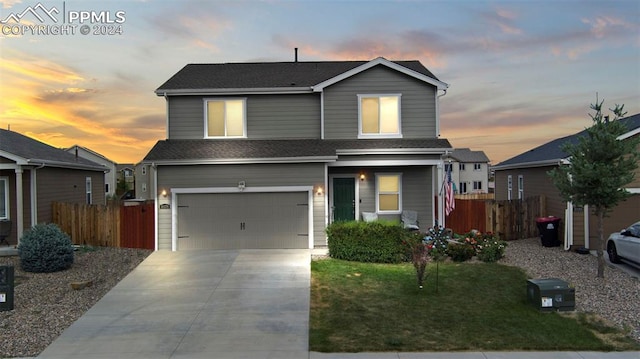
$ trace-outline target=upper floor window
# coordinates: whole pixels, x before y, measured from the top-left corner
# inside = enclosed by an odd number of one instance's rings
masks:
[[[512,190],[513,186],[512,179],[512,175],[508,175],[507,180],[507,199],[510,200],[512,199]]]
[[[445,172],[453,172],[453,165],[450,163],[446,163],[444,168],[445,170]]]
[[[9,192],[8,190],[9,186],[8,181],[8,177],[0,177],[0,220],[7,220],[9,217]]]
[[[246,112],[245,99],[227,99],[223,100],[215,99],[205,99],[205,137],[246,137]]]
[[[359,137],[401,137],[400,114],[400,94],[391,94],[389,95],[358,95],[359,105]]]
[[[377,212],[382,213],[400,213],[402,208],[401,199],[401,174],[376,174],[376,198]]]
[[[459,170],[461,171],[465,171],[466,169],[466,168],[464,163],[460,163],[459,166]]]
[[[481,170],[482,166],[481,167],[481,163],[474,163],[474,171],[477,171]]]
[[[146,175],[147,174],[146,167],[147,166],[142,166],[141,169],[142,175]]]

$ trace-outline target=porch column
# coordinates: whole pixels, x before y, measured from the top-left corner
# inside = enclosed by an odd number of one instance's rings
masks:
[[[24,221],[23,214],[23,193],[22,176],[23,172],[22,168],[15,168],[16,186],[16,212],[17,244],[20,244],[20,239],[23,234]]]

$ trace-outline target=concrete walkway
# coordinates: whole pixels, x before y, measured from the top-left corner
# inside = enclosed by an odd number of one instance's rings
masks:
[[[158,251],[153,253],[40,354],[39,358],[84,358],[88,359],[125,358],[309,358],[308,348],[310,267],[310,250],[241,250],[237,251],[182,251],[178,252]]]

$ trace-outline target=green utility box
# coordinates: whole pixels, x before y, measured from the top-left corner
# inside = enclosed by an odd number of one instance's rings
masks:
[[[563,311],[571,311],[575,310],[575,289],[570,287],[568,283],[560,279],[554,278],[546,279],[531,279],[527,281],[527,295],[528,301],[542,312]]]
[[[14,266],[0,266],[0,311],[9,311],[14,309]]]

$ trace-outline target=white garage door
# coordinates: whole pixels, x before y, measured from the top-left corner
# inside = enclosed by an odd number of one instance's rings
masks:
[[[177,249],[194,249],[301,248],[308,248],[309,235],[308,230],[308,194],[304,192],[285,192],[281,193],[242,193],[202,194],[178,194]]]

